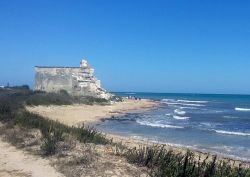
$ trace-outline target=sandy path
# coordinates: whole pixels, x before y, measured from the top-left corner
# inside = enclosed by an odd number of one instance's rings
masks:
[[[26,153],[21,150],[18,149],[8,143],[4,142],[0,139],[0,176],[3,177],[57,177],[64,176],[58,172],[52,167],[49,164],[49,160],[46,160]]]
[[[85,123],[91,123],[96,122],[103,118],[108,118],[112,116],[121,115],[129,112],[145,110],[157,105],[159,103],[149,100],[144,99],[140,100],[126,100],[122,102],[118,102],[111,105],[74,105],[54,106],[56,105],[48,106],[44,106],[26,107],[27,110],[31,112],[36,113],[49,118],[50,119],[57,120],[68,125],[76,125],[84,122]]]

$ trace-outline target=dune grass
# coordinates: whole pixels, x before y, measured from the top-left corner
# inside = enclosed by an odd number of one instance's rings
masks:
[[[198,176],[207,177],[250,177],[250,169],[242,168],[241,164],[237,167],[231,165],[229,161],[217,160],[217,156],[208,156],[201,158],[196,159],[193,153],[188,150],[185,154],[181,153],[177,154],[171,150],[169,150],[163,145],[155,145],[151,146],[142,146],[138,148],[134,148],[130,149],[121,155],[126,157],[129,162],[136,164],[140,166],[146,166],[150,171],[150,176],[159,177],[194,177]]]
[[[54,154],[56,150],[57,142],[63,141],[63,134],[70,134],[74,136],[81,142],[85,143],[106,144],[110,142],[104,135],[92,127],[86,127],[83,125],[80,127],[71,127],[56,121],[50,120],[39,115],[29,112],[24,109],[25,104],[33,105],[46,104],[44,105],[53,104],[73,104],[73,98],[68,95],[64,93],[55,93],[51,94],[45,93],[35,93],[31,91],[27,90],[9,90],[11,91],[0,92],[0,121],[10,124],[17,125],[30,129],[36,128],[40,130],[43,136],[43,143],[41,147],[45,155],[50,155]],[[93,103],[98,99],[92,99],[91,103]],[[65,95],[65,98],[62,96]],[[69,97],[70,99],[66,98]]]
[[[44,155],[51,155],[56,154],[58,142],[64,141],[65,134],[73,136],[82,143],[107,144],[116,147],[117,154],[126,158],[128,162],[148,168],[150,176],[161,177],[189,177],[193,176],[214,177],[250,177],[250,170],[245,168],[240,165],[238,167],[232,166],[229,162],[218,160],[216,156],[209,160],[209,156],[202,158],[196,159],[193,153],[188,150],[185,155],[181,153],[177,154],[170,150],[167,150],[163,145],[147,146],[142,146],[138,148],[129,148],[113,142],[105,137],[104,135],[93,128],[82,125],[81,127],[71,127],[63,124],[56,121],[50,120],[39,115],[26,111],[23,107],[27,104],[31,105],[68,104],[72,104],[78,102],[66,93],[64,92],[51,94],[40,92],[34,92],[27,89],[16,89],[12,90],[0,90],[0,121],[9,124],[17,125],[26,129],[40,129],[42,136],[42,140],[41,149]],[[105,100],[98,100],[90,98],[85,104],[92,104],[98,101],[102,102]],[[81,159],[76,163],[82,163]]]

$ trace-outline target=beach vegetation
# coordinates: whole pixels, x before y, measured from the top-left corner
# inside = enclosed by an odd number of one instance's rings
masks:
[[[26,105],[30,106],[45,105],[62,105],[81,104],[93,105],[96,104],[105,105],[110,104],[111,100],[107,100],[103,98],[99,98],[88,96],[72,96],[68,94],[66,90],[59,90],[61,91],[55,93],[53,92],[34,91],[29,89],[25,87],[14,87],[16,88],[11,88],[1,89],[0,92],[0,96],[1,100],[5,100],[4,103],[8,102],[12,104],[12,106],[16,103],[18,103],[14,105],[19,106]]]
[[[37,114],[32,113],[28,112],[25,108],[25,103],[30,97],[26,96],[35,94],[32,91],[32,94],[21,91],[22,92],[10,92],[0,93],[0,121],[6,123],[10,125],[17,125],[29,129],[40,129],[43,139],[43,143],[40,148],[43,150],[45,155],[53,155],[56,151],[57,144],[59,141],[63,141],[63,133],[69,134],[77,138],[81,142],[85,143],[106,144],[110,142],[103,134],[99,132],[95,129],[91,127],[85,127],[83,124],[79,127],[74,127],[68,126],[57,121],[50,120]],[[30,101],[33,103],[48,103],[52,104],[63,103],[55,99],[47,98],[51,96],[50,94],[46,94],[41,96],[43,97],[41,100],[43,101]],[[42,97],[37,96],[39,99]]]
[[[24,132],[33,129],[39,130],[41,134],[41,139],[40,148],[43,153],[42,154],[47,156],[56,154],[59,150],[61,142],[67,141],[67,137],[72,137],[84,144],[99,144],[112,146],[116,155],[126,158],[128,162],[142,167],[146,167],[149,171],[149,176],[160,177],[189,177],[193,176],[212,177],[223,177],[225,176],[232,177],[236,176],[241,177],[246,177],[250,176],[250,169],[243,167],[241,163],[237,166],[230,161],[220,160],[215,156],[210,155],[197,157],[194,153],[188,150],[186,153],[180,152],[179,153],[167,148],[163,145],[142,146],[131,148],[126,146],[121,143],[115,143],[93,127],[87,127],[83,125],[76,127],[72,127],[36,114],[28,112],[25,108],[25,104],[33,105],[46,104],[71,104],[72,98],[66,92],[54,93],[34,92],[27,89],[11,89],[9,90],[0,90],[0,121],[11,128],[16,127],[20,127],[19,132]],[[86,159],[84,154],[82,157],[70,162],[72,165],[84,163],[88,164],[91,159]],[[13,133],[8,135],[13,143],[23,141],[16,131],[13,131]],[[92,103],[97,101],[101,102],[105,100],[88,99]],[[61,100],[63,97],[68,98],[68,100]]]
[[[243,168],[241,163],[237,166],[231,164],[231,161],[219,160],[218,161],[217,156],[208,155],[203,157],[202,156],[196,157],[193,152],[189,151],[188,149],[186,153],[177,153],[167,148],[163,145],[154,145],[150,146],[141,146],[138,148],[133,148],[129,149],[122,154],[121,155],[125,157],[131,163],[136,164],[140,166],[144,166],[148,168],[150,176],[159,177],[170,177],[168,176],[177,177],[194,177],[198,176],[203,177],[223,177],[227,176],[234,177],[248,177],[250,174],[249,168]]]

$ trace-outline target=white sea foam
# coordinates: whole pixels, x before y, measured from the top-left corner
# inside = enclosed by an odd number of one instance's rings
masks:
[[[190,106],[199,107],[204,106],[206,105],[198,104],[185,103],[181,103],[177,102],[175,103],[169,102],[165,102],[166,104],[171,105],[177,105],[186,106]]]
[[[180,107],[180,109],[199,109],[196,107]]]
[[[168,101],[174,102],[177,100],[173,99],[162,99],[161,101],[166,102],[170,102]]]
[[[236,116],[225,115],[227,116],[223,116],[224,118],[233,119],[240,118]]]
[[[238,132],[231,131],[217,130],[213,130],[217,133],[226,134],[233,135],[246,136],[250,136],[250,133]]]
[[[153,127],[168,128],[174,128],[176,129],[185,128],[181,126],[176,126],[167,124],[157,123],[148,122],[148,121],[137,120],[136,122],[140,124],[140,125],[144,125]]]
[[[250,111],[250,108],[244,108],[236,107],[235,110],[238,111]]]
[[[184,115],[186,112],[182,110],[178,109],[175,109],[174,112],[179,115]]]
[[[169,105],[175,105],[186,106],[190,107],[191,106],[197,107],[202,106],[206,106],[202,104],[199,103],[205,103],[205,101],[197,101],[185,100],[181,100],[167,99],[163,99],[161,100],[164,104],[165,103]]]
[[[183,100],[179,99],[181,100],[169,99],[163,99],[160,101],[167,102],[180,103],[178,104],[183,103],[208,103],[208,101],[204,101],[192,100]]]
[[[214,127],[214,125],[208,122],[203,122],[199,124],[209,127]]]
[[[190,118],[188,117],[183,117],[175,115],[174,114],[173,118],[179,120],[185,120]]]
[[[209,101],[201,101],[187,100],[177,100],[177,102],[191,103],[207,103]]]

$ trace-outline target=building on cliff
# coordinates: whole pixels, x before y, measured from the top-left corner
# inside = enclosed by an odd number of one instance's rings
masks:
[[[91,96],[99,98],[111,99],[110,98],[112,95],[105,90],[101,87],[100,79],[99,81],[94,75],[94,69],[90,66],[86,60],[81,60],[80,67],[55,67],[39,66],[35,66],[35,85],[34,90],[38,90],[48,92],[57,92],[61,90],[66,90],[70,95],[77,96]]]

